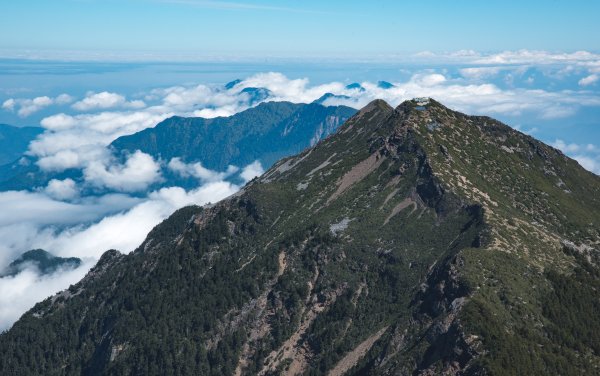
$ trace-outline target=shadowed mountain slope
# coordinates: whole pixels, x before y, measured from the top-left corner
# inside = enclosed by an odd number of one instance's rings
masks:
[[[13,162],[22,156],[27,150],[29,143],[37,136],[43,132],[43,128],[35,127],[16,127],[4,124],[0,124],[0,165]]]
[[[316,143],[335,131],[345,121],[357,111],[344,105],[327,107],[317,104],[296,104],[288,102],[267,102],[238,114],[228,117],[220,117],[212,119],[172,117],[160,123],[156,127],[144,130],[133,135],[121,137],[113,142],[112,146],[119,151],[127,150],[131,151],[140,150],[157,158],[168,160],[175,157],[181,157],[187,161],[201,161],[205,167],[219,171],[227,170],[228,165],[245,166],[259,159],[269,167],[282,157],[295,154]]]

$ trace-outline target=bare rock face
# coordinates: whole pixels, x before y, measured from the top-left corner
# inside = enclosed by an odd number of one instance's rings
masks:
[[[597,265],[600,236],[600,179],[555,150],[492,119],[458,114],[430,98],[417,98],[393,108],[383,101],[373,101],[332,134],[299,154],[280,161],[236,195],[210,207],[190,207],[179,210],[152,231],[145,242],[129,256],[108,251],[87,277],[64,294],[42,301],[0,338],[0,374],[39,374],[322,375],[395,375],[594,374],[599,367],[600,322],[597,318],[600,272]]]

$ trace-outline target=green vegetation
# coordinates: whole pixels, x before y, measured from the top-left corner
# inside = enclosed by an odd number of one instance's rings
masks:
[[[0,338],[0,374],[210,375],[299,373],[323,376],[335,368],[349,375],[415,374],[565,375],[598,373],[600,338],[599,302],[600,180],[558,152],[491,119],[454,113],[434,101],[423,107],[409,100],[394,110],[382,101],[374,101],[347,122],[336,134],[300,154],[277,162],[268,172],[245,187],[243,192],[213,206],[182,208],[153,230],[143,244],[129,256],[110,250],[79,284],[37,305]]]
[[[79,267],[81,264],[81,259],[73,257],[67,258],[57,257],[41,249],[27,251],[9,265],[0,275],[0,277],[17,275],[22,269],[29,267],[34,267],[38,269],[41,274],[51,274],[60,269],[73,269]]]

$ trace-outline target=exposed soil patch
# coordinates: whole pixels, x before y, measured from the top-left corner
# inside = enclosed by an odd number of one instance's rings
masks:
[[[368,157],[367,159],[357,164],[338,181],[338,188],[327,201],[327,204],[336,199],[354,184],[359,182],[380,166],[386,158],[377,152]]]
[[[357,364],[360,359],[364,356],[373,345],[383,334],[387,329],[387,327],[384,327],[361,343],[353,350],[346,355],[343,359],[339,361],[333,369],[329,372],[328,376],[342,376],[349,370]]]
[[[411,214],[417,209],[417,203],[414,201],[409,197],[408,197],[401,202],[392,209],[392,211],[389,216],[385,219],[384,224],[385,225],[395,216],[407,207],[412,205],[413,207]]]

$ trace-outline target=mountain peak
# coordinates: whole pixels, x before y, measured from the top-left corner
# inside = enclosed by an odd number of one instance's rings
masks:
[[[385,81],[378,81],[377,86],[382,89],[387,89],[394,88],[395,86],[395,85],[389,82]]]
[[[546,374],[553,369],[569,374],[595,374],[600,360],[594,348],[600,341],[600,319],[596,318],[600,235],[600,179],[547,146],[492,119],[453,112],[432,99],[415,98],[394,109],[381,99],[370,102],[331,136],[294,156],[281,160],[258,179],[253,180],[241,192],[208,208],[189,207],[180,210],[154,229],[138,250],[125,256],[111,251],[67,294],[60,294],[37,305],[0,338],[0,373],[39,374],[99,374],[166,373],[179,368],[182,374],[299,374],[317,370],[316,374]]]
[[[73,257],[65,258],[55,256],[45,250],[39,249],[34,249],[24,253],[18,258],[9,264],[5,271],[0,276],[14,276],[24,269],[30,267],[34,267],[38,269],[41,274],[51,274],[61,268],[68,269],[73,269],[79,267],[81,264],[81,259]]]
[[[351,90],[356,90],[360,92],[364,92],[365,90],[365,89],[361,84],[354,82],[356,83],[352,83],[346,86],[346,89]]]
[[[410,110],[426,111],[436,109],[447,109],[447,107],[435,100],[429,97],[417,97],[404,101],[396,107],[396,111],[402,112]]]
[[[359,110],[358,114],[364,114],[368,113],[372,111],[381,111],[385,113],[390,113],[394,111],[393,107],[392,107],[385,101],[381,99],[375,99]]]

